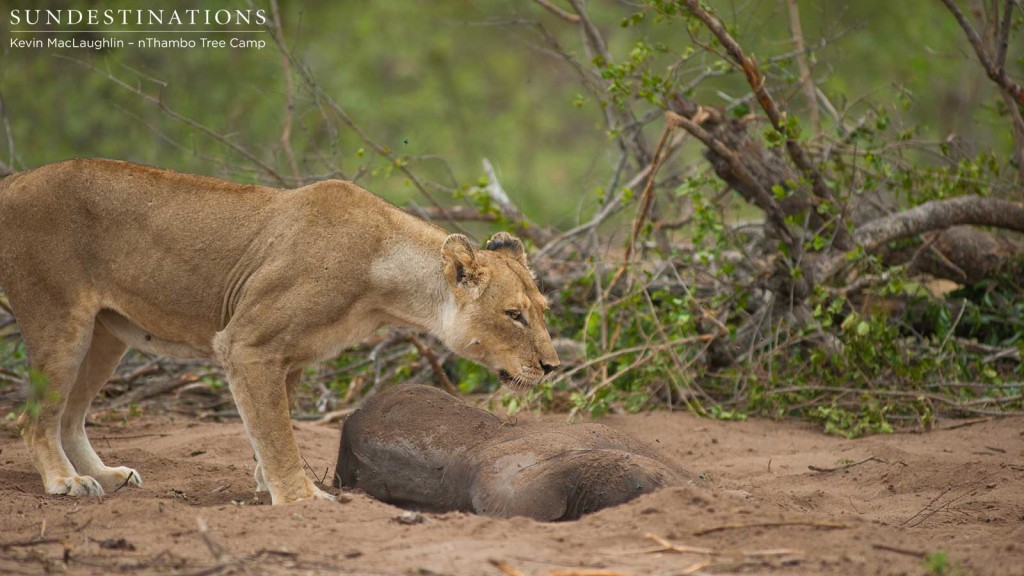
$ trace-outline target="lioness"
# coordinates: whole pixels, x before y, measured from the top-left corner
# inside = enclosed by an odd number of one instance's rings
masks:
[[[31,367],[45,375],[52,394],[44,395],[37,417],[21,416],[22,433],[48,494],[101,495],[125,484],[142,485],[137,470],[105,466],[91,446],[83,429],[88,407],[129,346],[153,354],[217,359],[225,369],[230,388],[257,457],[256,488],[270,491],[274,505],[309,498],[330,498],[305,475],[289,419],[288,388],[297,382],[305,365],[332,357],[386,325],[402,325],[430,331],[455,352],[494,369],[502,383],[518,389],[534,385],[560,364],[544,324],[545,301],[532,280],[520,240],[498,232],[483,250],[474,249],[464,235],[446,233],[347,181],[326,181],[291,190],[277,190],[113,161],[80,159],[57,163],[0,180],[0,280],[23,335]]]

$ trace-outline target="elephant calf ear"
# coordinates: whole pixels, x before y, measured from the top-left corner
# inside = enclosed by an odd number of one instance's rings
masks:
[[[520,239],[506,232],[498,232],[489,240],[486,246],[486,250],[500,251],[517,260],[522,263],[524,267],[528,267],[524,247]]]
[[[473,298],[477,296],[486,283],[486,276],[485,272],[476,260],[474,250],[467,237],[461,234],[451,234],[445,239],[441,250],[444,276],[453,290],[461,291]]]

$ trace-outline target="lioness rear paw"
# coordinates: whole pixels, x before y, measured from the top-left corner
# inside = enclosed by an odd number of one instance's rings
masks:
[[[83,496],[89,496],[100,497],[105,494],[104,489],[98,481],[90,476],[72,476],[68,477],[59,477],[46,485],[46,493],[56,495]]]
[[[99,471],[91,473],[99,482],[105,491],[109,493],[113,493],[125,486],[131,486],[142,487],[142,482],[141,477],[137,470],[131,468],[120,466],[122,467],[107,467]]]

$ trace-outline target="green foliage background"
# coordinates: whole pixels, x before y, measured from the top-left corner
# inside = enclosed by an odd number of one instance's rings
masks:
[[[569,65],[549,51],[531,23],[541,21],[568,52],[586,61],[578,30],[529,1],[488,0],[304,2],[287,0],[281,6],[287,44],[308,63],[320,84],[374,140],[401,155],[431,157],[417,162],[416,170],[446,187],[454,183],[437,158],[448,162],[459,184],[476,182],[482,158],[490,158],[515,201],[536,221],[566,227],[586,217],[614,168],[599,102],[585,93]],[[276,166],[284,166],[278,142],[285,110],[285,89],[279,52],[272,45],[263,50],[142,49],[128,48],[101,51],[10,48],[9,8],[40,7],[32,2],[3,2],[0,23],[0,86],[20,167],[31,167],[71,157],[104,156],[242,180],[253,179],[250,167],[212,139],[167,117],[155,106],[118,87],[105,76],[61,56],[80,59],[162,98],[169,107],[259,153]],[[891,109],[897,121],[921,127],[921,138],[942,139],[952,133],[1002,149],[1011,147],[1010,134],[991,111],[993,93],[952,18],[931,0],[878,0],[800,2],[807,44],[814,47],[815,76],[837,106],[847,102],[855,112],[872,106]],[[297,87],[293,144],[307,175],[327,172],[314,156],[329,155],[351,177],[365,161],[364,145],[349,132],[329,133],[315,104]],[[710,1],[754,55],[770,56],[792,51],[783,1]],[[678,55],[690,46],[683,30],[649,21],[619,30],[622,20],[637,10],[630,3],[601,0],[587,4],[592,16],[609,38],[611,53],[625,56],[641,37]],[[364,176],[362,184],[396,201],[413,197],[410,185],[386,169]],[[702,86],[698,95],[707,102],[724,102],[717,91],[741,95],[742,79],[734,75]],[[103,2],[46,2],[48,8],[150,8],[134,1],[112,0]],[[204,3],[163,0],[159,8],[245,8],[241,2]],[[789,63],[770,72],[779,76],[796,74]],[[901,96],[909,99],[910,107],[894,105]],[[699,68],[679,75],[681,85]],[[0,156],[7,156],[6,143],[0,143]]]

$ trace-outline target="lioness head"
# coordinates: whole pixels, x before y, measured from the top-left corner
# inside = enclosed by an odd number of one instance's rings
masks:
[[[519,238],[502,232],[491,238],[484,250],[474,249],[466,237],[460,234],[449,235],[442,246],[443,273],[454,296],[455,310],[451,311],[445,321],[445,342],[454,352],[480,363],[494,371],[504,385],[514,389],[524,389],[535,385],[560,364],[543,319],[548,304],[537,288],[527,264],[524,248]]]

